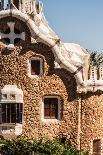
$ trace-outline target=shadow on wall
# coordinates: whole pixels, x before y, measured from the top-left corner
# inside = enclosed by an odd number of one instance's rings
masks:
[[[82,99],[85,99],[83,100],[90,98],[92,96],[98,96],[98,97],[103,94],[103,91],[99,90],[98,90],[95,92],[88,91],[87,93],[82,93]]]
[[[64,69],[55,69],[54,72],[54,74],[58,75],[61,79],[63,82],[66,88],[66,90],[68,94],[68,101],[72,101],[76,99],[77,97],[77,86],[75,78],[71,75],[72,74]]]

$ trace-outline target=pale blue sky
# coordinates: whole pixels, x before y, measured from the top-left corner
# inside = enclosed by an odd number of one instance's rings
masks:
[[[93,50],[102,51],[103,47],[103,0],[40,0],[43,2],[44,6],[44,13],[49,23],[49,24],[58,35],[64,43],[65,42],[72,42],[77,43],[81,45],[85,48]]]
[[[44,5],[44,11],[45,15],[49,22],[49,26],[50,24],[51,26],[64,42],[72,42],[77,43],[81,45],[85,48],[93,50],[102,51],[103,47],[103,0],[42,0],[42,1]]]

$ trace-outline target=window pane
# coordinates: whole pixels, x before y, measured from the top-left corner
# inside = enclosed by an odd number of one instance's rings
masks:
[[[11,104],[11,123],[16,123],[16,104]]]
[[[2,123],[6,123],[6,104],[2,104]]]
[[[17,118],[16,122],[18,123],[22,123],[22,104],[17,104],[17,116],[16,120]]]
[[[58,116],[58,103],[54,103],[52,104],[51,113],[51,117],[55,117],[57,120]]]
[[[6,104],[7,109],[6,114],[7,118],[7,122],[5,123],[10,123],[10,110],[11,112],[10,108],[10,104]]]
[[[40,60],[31,60],[31,75],[39,75],[40,73]]]
[[[45,118],[49,118],[50,116],[50,109],[46,108],[45,107],[44,114]]]

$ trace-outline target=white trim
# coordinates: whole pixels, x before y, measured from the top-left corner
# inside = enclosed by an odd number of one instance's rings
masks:
[[[43,97],[41,103],[41,118],[42,122],[47,123],[54,123],[58,124],[61,120],[61,108],[62,110],[61,106],[62,102],[61,104],[61,98],[60,97],[56,95],[57,96],[53,95],[47,95]],[[45,119],[44,116],[44,99],[46,98],[57,98],[58,100],[58,118],[56,119]]]
[[[43,65],[44,61],[43,63],[43,58],[42,58],[38,56],[34,56],[36,57],[31,57],[27,62],[28,67],[27,68],[27,73],[30,78],[35,79],[33,78],[38,78],[43,75]],[[40,74],[38,75],[32,75],[31,72],[31,60],[39,60],[40,62]]]
[[[23,91],[16,86],[18,85],[6,85],[2,88],[4,89],[1,89],[1,94],[0,92],[1,96],[0,103],[3,103],[8,102],[6,103],[10,102],[17,103],[17,102],[19,103],[23,103]],[[14,99],[10,97],[12,96],[10,95],[14,95]],[[5,95],[7,96],[4,96]]]

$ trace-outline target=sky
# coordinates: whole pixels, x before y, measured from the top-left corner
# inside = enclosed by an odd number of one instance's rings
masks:
[[[44,13],[49,23],[49,24],[58,35],[61,39],[64,42],[75,43],[79,44],[85,48],[91,50],[96,51],[103,52],[103,0],[42,0],[44,8]]]
[[[63,42],[75,43],[79,44],[85,48],[91,50],[96,51],[103,52],[103,0],[41,0],[43,3],[44,10],[44,14],[49,24],[58,35]]]

